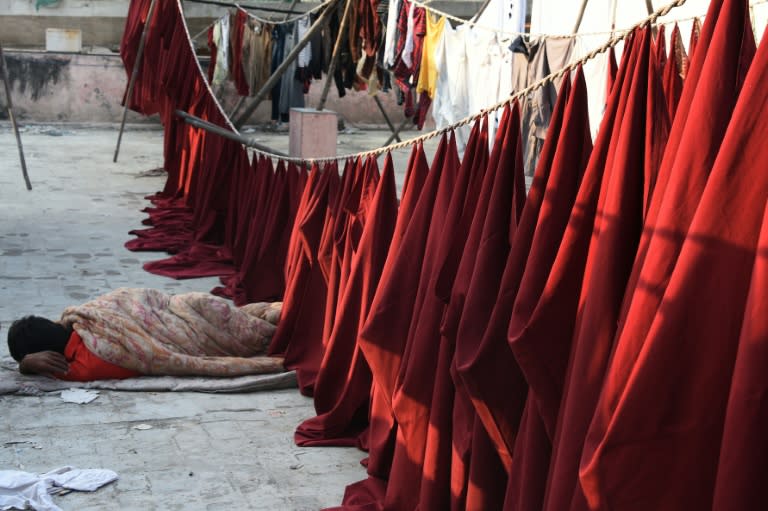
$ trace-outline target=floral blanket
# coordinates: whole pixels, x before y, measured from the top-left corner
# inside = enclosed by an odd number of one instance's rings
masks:
[[[89,350],[102,359],[120,366],[148,375],[197,376],[233,376],[279,372],[284,370],[281,358],[263,356],[276,327],[263,317],[276,318],[280,314],[272,304],[252,304],[238,308],[221,298],[205,293],[189,293],[170,295],[154,289],[136,288],[120,288],[81,305],[65,308],[60,322],[74,327]]]

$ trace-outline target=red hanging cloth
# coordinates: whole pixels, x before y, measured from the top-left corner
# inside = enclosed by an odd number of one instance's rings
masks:
[[[741,0],[722,3],[712,2],[710,9],[697,52],[692,62],[660,172],[657,187],[646,222],[619,319],[615,352],[605,382],[600,403],[592,420],[590,448],[585,451],[585,456],[590,456],[599,439],[611,434],[609,429],[631,378],[631,370],[644,349],[647,335],[659,310],[663,295],[676,264],[689,226],[699,206],[700,200],[732,114],[732,110],[754,51],[754,43],[746,7]]]
[[[628,369],[632,373],[613,414],[607,434],[590,437],[581,466],[581,483],[588,491],[593,507],[631,509],[711,509],[729,391],[733,372],[768,191],[768,175],[763,171],[768,163],[768,149],[760,136],[768,127],[764,112],[768,99],[766,80],[768,46],[763,45],[750,68],[702,195],[663,295],[639,356]],[[742,35],[733,28],[749,21],[747,2],[725,0],[717,20],[711,52],[721,31],[738,40]],[[712,110],[712,103],[694,104],[694,108]]]
[[[361,202],[358,212],[367,216],[345,289],[339,302],[333,329],[327,344],[316,382],[314,396],[315,406],[318,416],[303,422],[296,431],[295,438],[298,445],[358,445],[359,437],[368,427],[368,407],[371,388],[371,377],[370,370],[357,344],[358,332],[366,320],[385,260],[397,217],[397,199],[392,160],[389,154],[385,160],[384,170],[373,197],[366,197],[361,192]],[[373,168],[376,164],[372,157],[365,165]]]
[[[688,58],[685,52],[680,33],[679,28],[676,23],[670,38],[670,54],[663,71],[663,84],[665,96],[667,101],[670,120],[674,120],[678,104],[679,104],[683,86],[683,77],[688,65]]]
[[[578,465],[586,433],[602,385],[606,366],[612,349],[617,319],[639,240],[647,202],[651,194],[659,161],[655,152],[664,139],[668,129],[666,106],[660,92],[660,83],[652,82],[654,65],[651,43],[651,28],[636,31],[626,79],[619,94],[621,117],[613,126],[611,138],[614,153],[608,158],[598,202],[597,215],[584,272],[584,278],[555,438],[545,504],[547,510],[586,509],[586,502],[578,483]]]
[[[583,70],[579,67],[576,72],[572,88],[562,86],[556,107],[562,119],[558,138],[552,142],[555,146],[546,188],[526,267],[515,300],[508,332],[509,345],[529,386],[529,391],[514,449],[509,486],[505,505],[506,509],[535,510],[542,508],[552,443],[559,406],[567,352],[549,344],[558,337],[550,331],[564,327],[559,319],[546,318],[544,322],[537,316],[538,306],[550,293],[547,284],[554,267],[572,213],[579,190],[592,150],[589,122],[587,93]]]
[[[768,308],[768,295],[765,284],[768,280],[768,208],[766,208],[752,273],[749,295],[746,305],[729,395],[719,461],[712,509],[716,511],[735,509],[758,511],[768,499],[768,489],[765,484],[763,467],[768,451],[768,444],[765,433],[768,422],[768,411],[761,397],[767,395],[765,369],[768,365],[768,324],[765,320],[765,312]]]

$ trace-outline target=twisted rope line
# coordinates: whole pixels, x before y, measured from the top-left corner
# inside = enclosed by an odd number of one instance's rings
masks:
[[[277,25],[289,24],[304,18],[321,9],[331,4],[333,0],[327,0],[309,10],[297,15],[292,18],[285,20],[272,20],[260,17],[242,7],[239,3],[235,3],[234,6],[259,22],[268,24]]]
[[[362,158],[370,156],[378,156],[391,151],[409,147],[447,133],[482,118],[488,114],[512,103],[516,100],[541,88],[610,49],[625,39],[635,30],[646,25],[653,24],[658,18],[666,15],[673,9],[686,3],[686,0],[677,0],[659,9],[632,27],[624,30],[610,39],[603,45],[597,48],[576,61],[556,72],[552,73],[541,80],[511,95],[506,99],[488,107],[447,127],[404,141],[372,150],[362,152],[323,158],[301,158],[285,157],[254,149],[258,153],[266,156],[300,164],[324,163],[352,158]]]

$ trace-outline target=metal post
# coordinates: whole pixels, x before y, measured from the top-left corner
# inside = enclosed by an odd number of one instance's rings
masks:
[[[242,144],[248,147],[254,148],[261,151],[281,156],[288,157],[289,155],[279,151],[274,150],[268,147],[258,143],[253,139],[244,136],[212,123],[199,118],[181,110],[175,110],[175,115],[183,118],[186,123],[196,127]]]
[[[8,76],[6,69],[5,60],[1,43],[0,46],[0,70],[4,84],[6,95],[7,109],[10,122],[14,131],[17,143],[22,171],[27,190],[31,190],[32,186],[28,174],[20,135],[13,112],[11,93],[11,89]]]
[[[383,106],[377,94],[372,96],[384,118],[390,130],[393,134],[394,138],[397,142],[401,142],[397,131],[390,119]]]
[[[327,75],[319,102],[316,109],[321,112],[324,108],[338,61],[345,30],[348,23],[349,14],[353,0],[346,0],[346,3],[333,51],[331,60],[329,64]]]
[[[292,50],[253,98],[243,113],[233,120],[234,127],[239,128],[244,124],[257,108],[261,102],[272,89],[290,65],[298,56],[300,52],[310,41],[314,34],[324,26],[328,21],[333,10],[336,6],[339,0],[331,0],[331,2],[308,30],[303,38]]]
[[[138,75],[141,64],[146,38],[156,4],[156,0],[151,0],[147,16],[140,40],[137,55],[127,89],[123,114],[116,147],[113,159],[113,162],[117,162],[122,137],[126,121],[129,107],[134,88]]]

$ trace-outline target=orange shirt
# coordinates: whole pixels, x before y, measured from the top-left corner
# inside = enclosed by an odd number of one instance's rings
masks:
[[[81,338],[74,330],[69,339],[65,348],[64,354],[69,364],[69,371],[64,374],[57,374],[56,377],[63,380],[74,381],[88,381],[108,379],[122,379],[140,376],[142,374],[132,370],[126,369],[101,359],[87,349]]]

